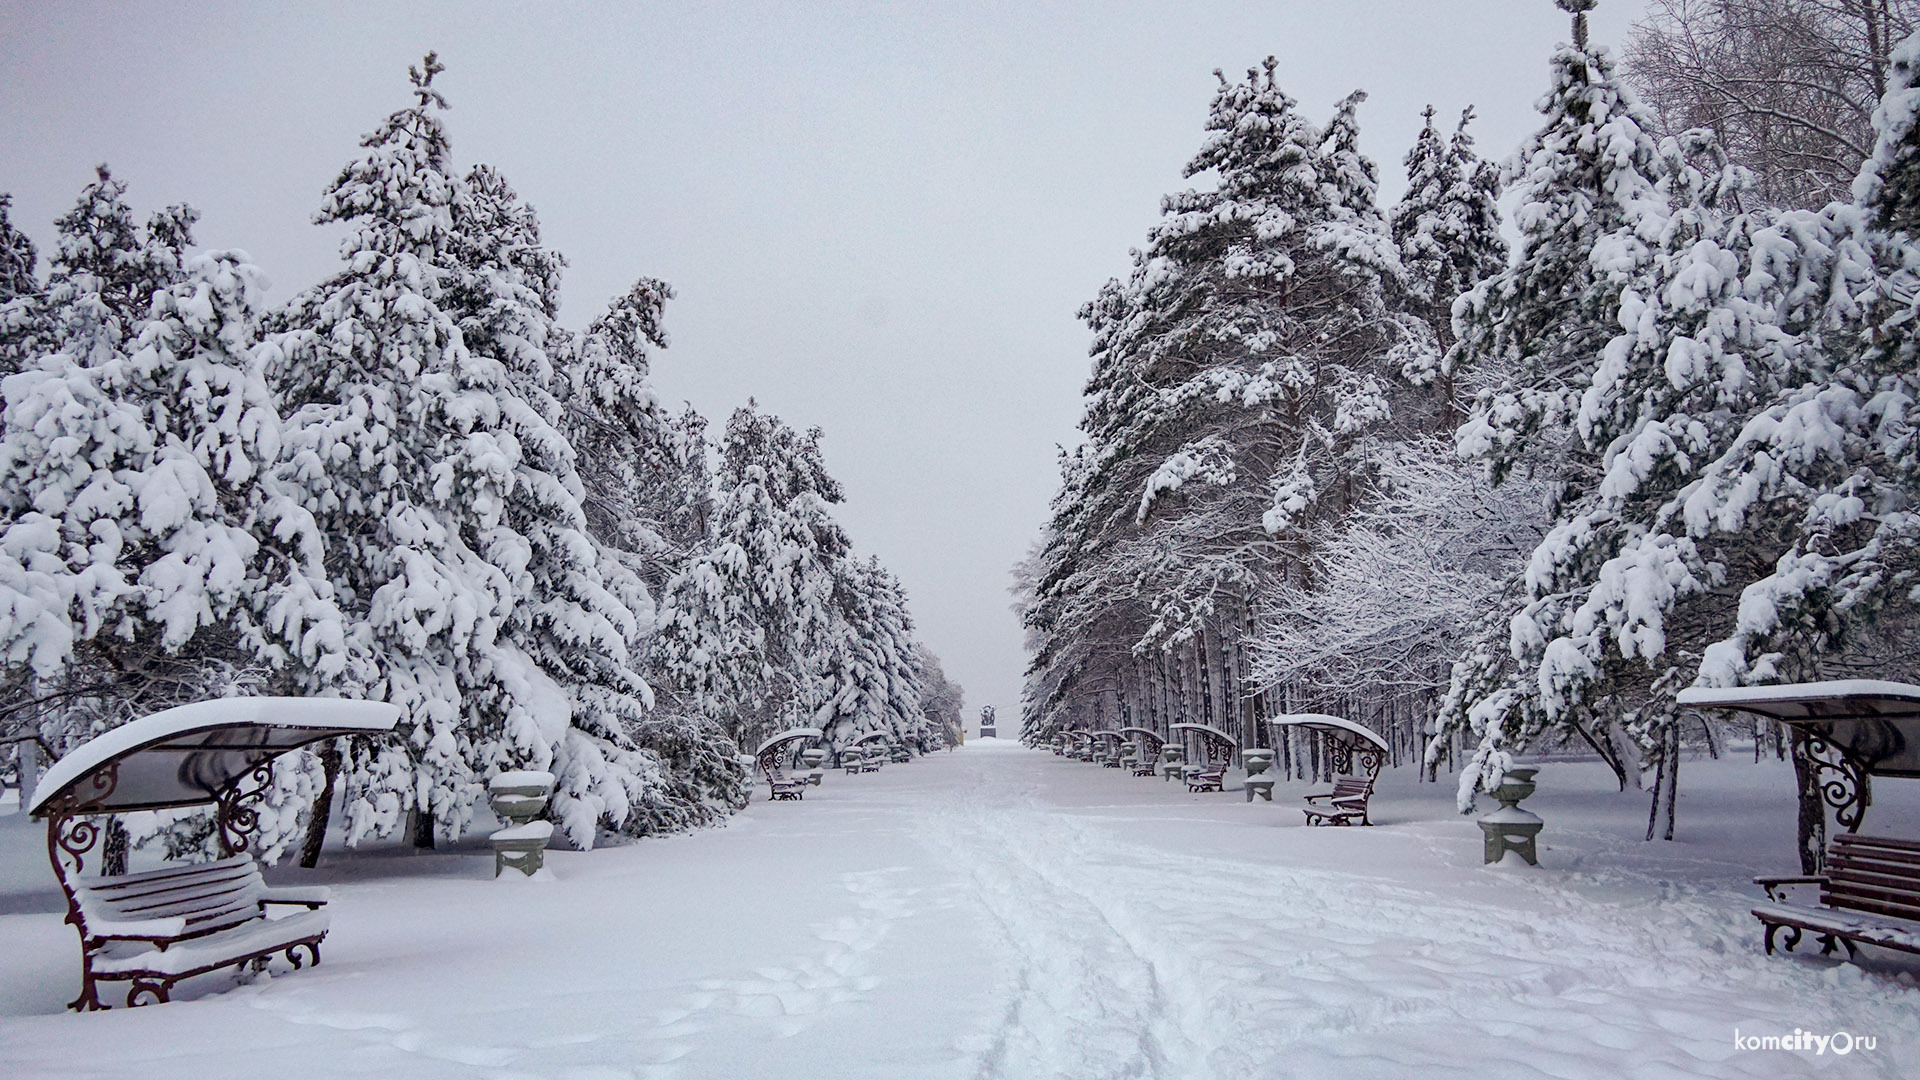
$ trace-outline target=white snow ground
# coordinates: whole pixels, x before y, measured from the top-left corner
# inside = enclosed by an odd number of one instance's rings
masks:
[[[834,772],[801,803],[758,803],[723,829],[548,858],[554,881],[493,880],[485,851],[334,853],[317,874],[277,868],[270,879],[336,886],[323,966],[238,987],[224,974],[187,984],[176,1004],[79,1016],[62,1011],[77,988],[77,945],[45,865],[40,833],[17,814],[0,816],[0,1077],[410,1077],[554,1078],[893,1077],[1031,1078],[1912,1076],[1920,1071],[1920,986],[1912,973],[1761,954],[1751,875],[1792,872],[1790,771],[1776,762],[1687,762],[1676,843],[1644,844],[1645,796],[1618,796],[1597,765],[1547,764],[1530,807],[1546,819],[1542,868],[1481,866],[1479,830],[1451,812],[1452,784],[1416,784],[1411,768],[1386,777],[1373,829],[1306,829],[1293,805],[1311,784],[1280,784],[1273,805],[1199,794],[986,739],[959,751],[853,778]],[[1872,1035],[1878,1047],[1846,1054],[1735,1049],[1734,1034]],[[1880,786],[1866,831],[1920,836],[1920,781]]]

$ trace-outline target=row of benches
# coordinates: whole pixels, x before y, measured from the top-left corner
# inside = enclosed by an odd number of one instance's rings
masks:
[[[1373,776],[1341,777],[1334,778],[1333,790],[1305,796],[1303,809],[1308,824],[1338,826],[1358,824],[1371,826],[1368,807],[1374,784]],[[1177,775],[1183,778],[1190,792],[1223,792],[1228,764],[1223,761],[1211,761],[1202,766],[1188,767],[1176,773],[1171,765],[1165,775],[1170,781]],[[1158,764],[1150,759],[1135,764],[1132,770],[1135,776],[1152,777],[1158,770]],[[1117,760],[1111,759],[1105,764],[1120,768]],[[1270,790],[1264,793],[1271,800]]]

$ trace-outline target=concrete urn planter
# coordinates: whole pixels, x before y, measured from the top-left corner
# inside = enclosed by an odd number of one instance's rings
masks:
[[[1535,792],[1534,778],[1538,768],[1509,768],[1489,794],[1501,803],[1501,808],[1481,816],[1477,822],[1483,831],[1485,842],[1484,861],[1489,864],[1498,863],[1508,851],[1517,852],[1528,864],[1537,866],[1537,837],[1543,827],[1542,819],[1530,812],[1519,808],[1517,804]]]
[[[508,827],[490,834],[489,841],[495,852],[495,877],[499,876],[502,869],[511,867],[530,877],[542,868],[544,851],[550,841],[553,827],[551,822],[535,820],[546,808],[555,784],[553,774],[542,771],[521,770],[501,773],[488,782],[489,800],[493,811],[508,822]]]

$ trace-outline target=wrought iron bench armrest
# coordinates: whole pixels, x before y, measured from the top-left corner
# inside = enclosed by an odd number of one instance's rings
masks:
[[[1827,885],[1829,878],[1825,875],[1797,875],[1789,876],[1760,877],[1753,879],[1755,884],[1761,886],[1771,901],[1784,902],[1787,898],[1779,891],[1785,886],[1812,884]]]

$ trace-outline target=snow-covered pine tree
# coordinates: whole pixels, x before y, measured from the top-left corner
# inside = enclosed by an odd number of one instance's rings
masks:
[[[58,236],[44,298],[43,333],[61,351],[84,365],[104,361],[128,348],[147,316],[152,297],[179,280],[197,211],[180,204],[154,212],[145,228],[139,227],[125,198],[126,185],[112,177],[107,166],[101,165],[72,210],[56,221]]]
[[[662,671],[692,709],[718,723],[739,743],[803,721],[828,700],[819,660],[827,655],[839,617],[833,606],[834,568],[851,551],[847,538],[827,508],[842,499],[841,487],[825,469],[818,428],[803,436],[751,402],[731,415],[722,441],[710,546],[697,554],[671,582],[663,598],[656,648]]]
[[[1829,206],[1821,215],[1830,251],[1799,273],[1828,305],[1819,349],[1802,360],[1685,497],[1686,524],[1696,537],[1763,534],[1786,522],[1772,538],[1775,559],[1742,588],[1736,611],[1702,659],[1698,679],[1707,685],[1734,685],[1847,673],[1846,651],[1881,633],[1897,644],[1876,671],[1913,678],[1914,581],[1920,580],[1920,520],[1912,511],[1914,492],[1920,489],[1920,459],[1908,404],[1920,393],[1914,328],[1920,291],[1920,76],[1920,34],[1896,46],[1889,59],[1888,91],[1872,118],[1877,141],[1854,186],[1855,204]]]
[[[1355,111],[1363,95],[1346,98],[1325,131],[1308,122],[1277,84],[1271,59],[1240,82],[1223,82],[1210,107],[1207,141],[1185,172],[1216,177],[1212,189],[1173,194],[1127,280],[1110,282],[1081,314],[1095,334],[1085,416],[1086,448],[1063,459],[1063,479],[1026,622],[1044,642],[1029,673],[1027,735],[1043,734],[1035,720],[1130,710],[1170,648],[1185,683],[1204,687],[1192,700],[1231,728],[1238,723],[1232,656],[1259,582],[1310,560],[1314,521],[1365,498],[1370,441],[1393,417],[1395,349],[1421,328],[1389,308],[1386,295],[1400,268],[1389,230],[1375,203],[1375,169],[1357,151]]]
[[[563,410],[561,425],[576,451],[588,529],[606,559],[617,560],[624,572],[607,571],[609,586],[633,608],[654,611],[653,594],[664,596],[669,582],[709,545],[708,512],[711,501],[704,419],[690,405],[677,417],[662,410],[650,378],[650,349],[667,347],[662,310],[673,292],[665,282],[643,277],[582,334],[559,336],[553,349]],[[667,765],[668,790],[641,808],[649,828],[665,829],[700,823],[747,800],[746,775],[733,760],[739,750],[710,713],[677,691],[675,675],[654,669],[651,620],[647,640],[632,643],[646,654],[649,680],[665,689],[652,709],[629,728],[637,744],[659,755]]]
[[[861,561],[847,555],[834,564],[834,608],[838,617],[821,642],[822,648],[813,661],[819,704],[813,711],[810,723],[823,731],[822,744],[836,751],[868,732],[883,731],[898,743],[919,749],[923,741],[919,680],[913,654],[912,623],[899,582],[873,557]]]
[[[460,281],[460,242],[453,219],[462,186],[449,170],[442,97],[431,83],[442,67],[431,53],[422,67],[410,69],[416,103],[393,114],[362,142],[363,152],[339,173],[314,220],[349,225],[340,273],[296,298],[280,316],[279,356],[270,369],[290,411],[288,472],[326,537],[328,570],[353,625],[353,645],[372,659],[377,675],[366,694],[404,707],[399,740],[351,743],[345,769],[349,841],[398,831],[411,813],[416,843],[460,833],[470,821],[485,773],[529,760],[549,745],[528,711],[550,704],[515,700],[501,678],[499,637],[515,606],[513,569],[523,569],[527,543],[505,521],[521,450],[500,423],[510,375],[501,359],[469,353],[453,315],[440,305]]]
[[[1742,213],[1737,195],[1745,179],[1700,132],[1652,147],[1643,110],[1615,84],[1605,50],[1575,48],[1555,58],[1557,95],[1547,100],[1549,124],[1532,145],[1521,221],[1552,228],[1527,234],[1519,262],[1474,294],[1461,351],[1477,362],[1502,358],[1472,351],[1491,342],[1517,347],[1513,385],[1485,395],[1460,437],[1462,447],[1492,463],[1497,476],[1527,455],[1558,454],[1554,524],[1526,568],[1524,603],[1504,627],[1485,636],[1456,668],[1441,727],[1469,726],[1482,740],[1461,782],[1463,806],[1477,785],[1505,764],[1503,749],[1546,734],[1585,739],[1627,780],[1643,754],[1656,764],[1656,812],[1664,801],[1669,839],[1679,745],[1673,694],[1692,676],[1712,628],[1731,616],[1731,583],[1749,579],[1770,557],[1765,548],[1728,535],[1697,543],[1680,522],[1681,503],[1700,479],[1700,470],[1729,447],[1745,421],[1781,387],[1798,382],[1831,315],[1834,231],[1815,215]],[[1608,121],[1590,131],[1564,126],[1578,104]],[[1569,169],[1564,151],[1612,147],[1598,162]],[[1559,296],[1578,298],[1555,313],[1550,292],[1526,287],[1559,276]],[[1528,356],[1519,326],[1555,349]],[[1586,232],[1611,217],[1611,230]]]
[[[1451,426],[1459,420],[1452,407],[1456,393],[1446,356],[1453,346],[1452,311],[1456,299],[1505,266],[1507,247],[1500,231],[1498,168],[1479,158],[1467,129],[1473,115],[1472,108],[1465,109],[1451,139],[1443,141],[1433,124],[1432,106],[1424,112],[1425,124],[1405,159],[1409,188],[1390,216],[1393,235],[1400,252],[1409,307],[1423,318],[1433,335],[1432,349],[1408,349],[1404,375],[1416,382],[1436,382],[1441,393],[1443,425]]]
[[[29,237],[13,225],[10,216],[12,195],[0,191],[0,379],[20,370],[31,347],[29,341],[39,317],[39,299],[41,286],[37,273],[37,250]]]
[[[563,386],[546,349],[561,335],[554,323],[562,258],[541,243],[537,217],[496,170],[480,165],[469,173],[453,206],[454,273],[440,305],[458,322],[469,357],[498,361],[506,379],[491,386],[497,431],[518,453],[502,524],[485,556],[509,575],[513,603],[497,644],[495,676],[507,690],[504,724],[518,766],[550,769],[557,777],[552,812],[576,846],[590,847],[600,827],[650,831],[661,823],[638,809],[671,803],[660,759],[637,746],[630,735],[652,705],[652,693],[636,663],[652,627],[653,605],[647,590],[617,553],[599,546],[589,531],[574,449],[563,432],[565,410],[553,390]]]
[[[265,281],[240,252],[215,251],[190,259],[183,280],[156,294],[130,356],[105,354],[90,342],[91,366],[57,353],[7,381],[6,423],[0,441],[0,493],[11,513],[7,547],[16,558],[36,542],[25,569],[67,603],[64,611],[42,608],[43,621],[7,620],[6,655],[18,661],[29,642],[34,692],[61,694],[65,743],[148,712],[207,697],[349,677],[341,617],[322,567],[320,537],[307,513],[278,486],[271,472],[281,453],[282,423],[256,351]],[[270,804],[288,808],[260,838],[263,854],[275,858],[294,834],[308,803],[298,797],[309,762],[287,758]],[[67,643],[66,656],[48,650],[53,639]]]
[[[1550,62],[1550,89],[1538,105],[1546,120],[1509,163],[1521,245],[1512,264],[1461,299],[1454,312],[1459,342],[1451,357],[1453,369],[1473,372],[1489,382],[1457,436],[1462,455],[1484,462],[1497,483],[1522,465],[1570,494],[1593,489],[1600,465],[1572,430],[1577,407],[1607,342],[1618,331],[1623,292],[1644,282],[1668,213],[1658,185],[1661,161],[1652,118],[1618,79],[1608,50],[1587,46],[1585,13],[1591,0],[1557,0],[1575,19],[1574,44],[1561,46]],[[1494,740],[1522,742],[1556,723],[1590,741],[1626,780],[1623,748],[1603,739],[1610,718],[1563,718],[1520,673],[1530,662],[1512,659],[1500,629],[1491,630],[1456,668],[1440,720],[1442,733],[1464,724],[1483,735],[1481,749],[1462,778],[1462,805],[1471,797],[1482,771],[1504,766]],[[1529,639],[1534,665],[1545,640]],[[1429,753],[1439,753],[1448,739],[1432,742]],[[1556,521],[1569,517],[1556,505]]]

